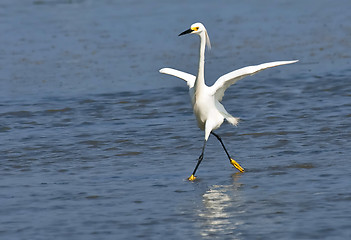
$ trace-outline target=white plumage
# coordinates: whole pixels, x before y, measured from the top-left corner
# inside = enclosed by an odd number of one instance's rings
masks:
[[[219,128],[225,119],[230,123],[237,126],[239,119],[234,117],[225,110],[224,106],[220,103],[224,95],[226,89],[230,86],[246,76],[253,75],[265,69],[273,67],[297,62],[299,60],[289,61],[280,61],[265,63],[258,65],[245,67],[228,73],[222,76],[210,87],[205,84],[204,75],[204,64],[206,43],[210,48],[210,43],[208,34],[203,24],[199,23],[194,23],[191,28],[179,34],[179,36],[190,33],[199,35],[200,39],[199,64],[197,76],[177,70],[169,68],[162,68],[159,72],[177,77],[186,81],[189,88],[189,92],[191,99],[194,113],[196,117],[199,128],[205,131],[205,140],[202,153],[199,158],[198,164],[189,180],[194,180],[195,176],[194,175],[198,166],[202,160],[206,142],[208,139],[211,133],[216,136],[221,143],[227,154],[232,164],[241,171],[243,171],[239,164],[240,169],[231,161],[235,161],[230,157],[218,135],[214,134],[213,131]]]

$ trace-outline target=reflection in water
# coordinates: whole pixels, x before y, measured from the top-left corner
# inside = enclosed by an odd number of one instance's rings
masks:
[[[240,189],[241,185],[238,181],[241,175],[240,173],[235,173],[237,174],[233,174],[233,184],[229,185],[214,185],[208,190],[203,194],[203,200],[204,208],[198,215],[202,220],[201,229],[201,233],[202,237],[221,236],[226,235],[230,235],[234,239],[239,239],[240,232],[236,232],[237,227],[244,223],[236,217],[244,210],[240,209],[244,202],[240,193]]]

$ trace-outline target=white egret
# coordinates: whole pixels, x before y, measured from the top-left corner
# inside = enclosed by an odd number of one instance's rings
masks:
[[[234,117],[225,110],[224,106],[220,103],[224,95],[225,90],[230,86],[239,80],[247,76],[255,74],[265,69],[281,65],[289,64],[297,62],[299,60],[289,61],[280,61],[265,63],[258,65],[245,67],[228,73],[222,76],[210,87],[205,84],[204,74],[205,52],[206,43],[210,49],[210,40],[206,29],[202,23],[193,23],[189,29],[179,34],[179,36],[187,34],[197,34],[200,38],[199,61],[197,76],[177,70],[169,68],[165,68],[159,69],[160,73],[168,74],[177,77],[186,81],[188,86],[194,113],[196,117],[197,123],[200,129],[205,131],[205,138],[201,154],[198,159],[198,161],[192,174],[188,179],[191,181],[195,180],[195,174],[202,160],[203,160],[205,147],[210,134],[214,135],[219,141],[228,157],[231,164],[241,172],[245,170],[230,156],[219,135],[216,134],[212,131],[219,128],[225,119],[232,125],[238,125],[239,118]]]

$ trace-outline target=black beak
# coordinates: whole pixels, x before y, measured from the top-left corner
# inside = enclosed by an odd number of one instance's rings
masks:
[[[179,34],[178,36],[182,36],[183,35],[188,34],[194,31],[195,30],[189,29]]]

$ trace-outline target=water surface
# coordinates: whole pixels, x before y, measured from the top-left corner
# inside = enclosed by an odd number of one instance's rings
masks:
[[[0,74],[0,239],[7,239],[290,239],[347,239],[351,237],[350,144],[351,140],[350,27],[350,2],[342,1],[337,5],[331,1],[269,1],[263,5],[260,1],[243,2],[221,1],[217,3],[197,1],[190,6],[186,1],[168,2],[70,1],[2,1],[0,17],[1,41]],[[207,82],[212,83],[218,76],[239,67],[275,60],[301,59],[298,64],[271,69],[241,81],[225,93],[224,104],[229,112],[242,119],[238,128],[224,124],[218,131],[231,154],[247,171],[242,174],[233,169],[216,139],[210,137],[196,182],[187,182],[202,148],[203,133],[197,129],[184,82],[158,73],[160,67],[173,67],[195,73],[198,41],[194,36],[178,38],[177,34],[199,19],[207,25],[214,49],[207,54],[206,71]]]

